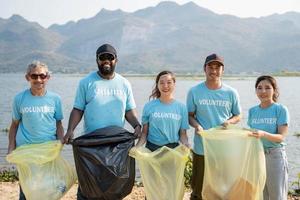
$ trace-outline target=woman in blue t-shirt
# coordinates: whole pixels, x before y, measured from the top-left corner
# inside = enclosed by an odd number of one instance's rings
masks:
[[[167,146],[171,148],[174,148],[179,145],[179,142],[188,147],[189,145],[187,136],[186,131],[189,127],[188,122],[188,115],[187,110],[185,105],[174,99],[173,95],[175,87],[175,76],[173,72],[167,71],[163,71],[158,74],[156,78],[155,87],[152,92],[150,96],[151,101],[148,102],[144,107],[142,117],[142,125],[143,123],[142,135],[138,142],[136,146],[142,146],[146,141],[146,147],[152,151],[154,151],[159,148],[163,146]]]
[[[255,83],[256,94],[260,101],[259,105],[253,107],[249,110],[248,121],[248,125],[255,130],[251,135],[257,138],[260,138],[264,146],[266,162],[266,170],[267,176],[264,191],[264,200],[286,200],[288,191],[288,169],[286,153],[284,147],[285,145],[284,140],[288,132],[289,116],[288,108],[276,102],[279,95],[278,87],[275,79],[270,76],[260,76]]]

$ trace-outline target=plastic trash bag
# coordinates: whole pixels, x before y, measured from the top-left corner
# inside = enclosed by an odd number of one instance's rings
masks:
[[[6,158],[8,162],[16,164],[19,176],[19,181],[22,189],[25,195],[27,200],[57,200],[61,198],[72,186],[75,182],[77,178],[76,177],[75,169],[65,160],[61,157],[60,153],[63,146],[60,141],[51,141],[39,144],[35,144],[23,145],[19,147],[7,156]]]
[[[135,163],[134,159],[128,156],[128,153],[134,144],[135,138],[133,134],[122,128],[114,126],[104,128],[95,130],[94,132],[81,136],[72,141],[75,164],[78,176],[79,186],[83,195],[88,198],[96,198],[108,200],[116,200],[121,199],[129,194],[133,187],[135,179]]]
[[[250,131],[232,126],[227,129],[218,128],[200,132],[203,139],[205,162],[205,171],[202,195],[204,199],[211,200],[263,200],[263,191],[266,177],[265,158],[262,144],[259,139],[248,136],[249,132]]]
[[[184,193],[184,171],[185,167],[190,151],[189,149],[182,145],[180,145],[173,149],[164,146],[160,148],[153,152],[148,149],[144,147],[132,148],[129,155],[135,158],[138,162],[139,167],[147,199],[148,200],[182,200]]]

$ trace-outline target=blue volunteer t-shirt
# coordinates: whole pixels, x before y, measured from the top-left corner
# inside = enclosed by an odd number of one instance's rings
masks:
[[[142,117],[142,124],[148,124],[148,133],[147,140],[157,145],[161,146],[170,143],[174,143],[179,141],[179,133],[180,129],[189,129],[188,120],[188,115],[187,110],[185,105],[175,100],[168,104],[162,103],[158,98],[147,103],[144,107]]]
[[[262,108],[258,105],[250,109],[248,115],[248,126],[253,129],[256,129],[265,131],[274,134],[278,134],[278,127],[282,125],[288,125],[289,123],[289,113],[287,107],[284,106],[278,103],[273,103],[272,105],[266,108]],[[278,143],[270,141],[264,138],[261,138],[263,145],[265,149],[277,147],[280,147],[286,144],[282,143]]]
[[[108,80],[103,78],[96,73],[98,72],[93,72],[86,77],[80,81],[77,91],[75,99],[74,108],[84,111],[84,132],[89,133],[97,129],[102,128],[113,125],[123,127],[125,122],[125,112],[133,109],[136,107],[130,83],[125,78],[120,75],[116,73],[113,79]]]
[[[46,142],[52,140],[56,140],[56,121],[63,119],[61,100],[59,96],[55,93],[49,91],[48,90],[44,96],[32,96],[30,89],[28,89],[16,95],[13,102],[13,109],[12,116],[13,120],[18,120],[19,124],[16,137],[16,145],[17,147],[24,144],[33,144]]]
[[[241,108],[237,91],[231,87],[225,84],[222,84],[221,89],[211,90],[206,86],[205,82],[203,82],[193,87],[192,87],[188,93],[187,100],[187,104],[188,112],[195,112],[197,122],[206,130],[211,128],[222,124],[234,115],[239,115],[241,112]],[[199,134],[195,134],[194,141],[194,145],[193,149],[196,154],[200,155],[204,155],[202,139]]]

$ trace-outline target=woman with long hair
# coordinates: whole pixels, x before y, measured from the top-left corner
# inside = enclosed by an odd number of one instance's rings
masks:
[[[142,135],[138,142],[136,146],[142,146],[146,141],[146,147],[152,151],[154,151],[159,148],[163,146],[167,146],[171,148],[174,148],[179,145],[179,142],[188,147],[189,145],[187,136],[186,131],[189,127],[188,122],[188,116],[186,106],[178,101],[174,99],[175,82],[176,82],[174,73],[170,71],[162,71],[157,75],[154,88],[151,94],[149,99],[151,99],[144,107],[142,117]]]

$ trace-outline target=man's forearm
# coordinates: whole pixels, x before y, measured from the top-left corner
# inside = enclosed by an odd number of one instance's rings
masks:
[[[16,147],[16,136],[19,122],[17,121],[15,121],[13,120],[10,127],[9,132],[9,136],[8,140],[9,138],[8,150],[8,154],[12,152]]]
[[[66,144],[68,144],[73,137],[74,135],[74,131],[80,121],[81,121],[84,111],[78,110],[80,109],[73,108],[73,110],[71,112],[69,120],[68,127],[66,134],[63,139],[63,143]]]
[[[74,108],[73,109],[71,112],[68,125],[67,131],[69,132],[69,131],[73,132],[81,120],[84,112],[78,109]]]
[[[137,117],[137,113],[135,109],[131,109],[133,110],[130,110],[125,113],[125,117],[128,122],[134,129],[138,126],[140,126],[141,129],[141,126],[139,122]]]
[[[64,133],[64,128],[63,128],[61,120],[58,120],[56,123],[56,133],[57,139],[63,141]]]

